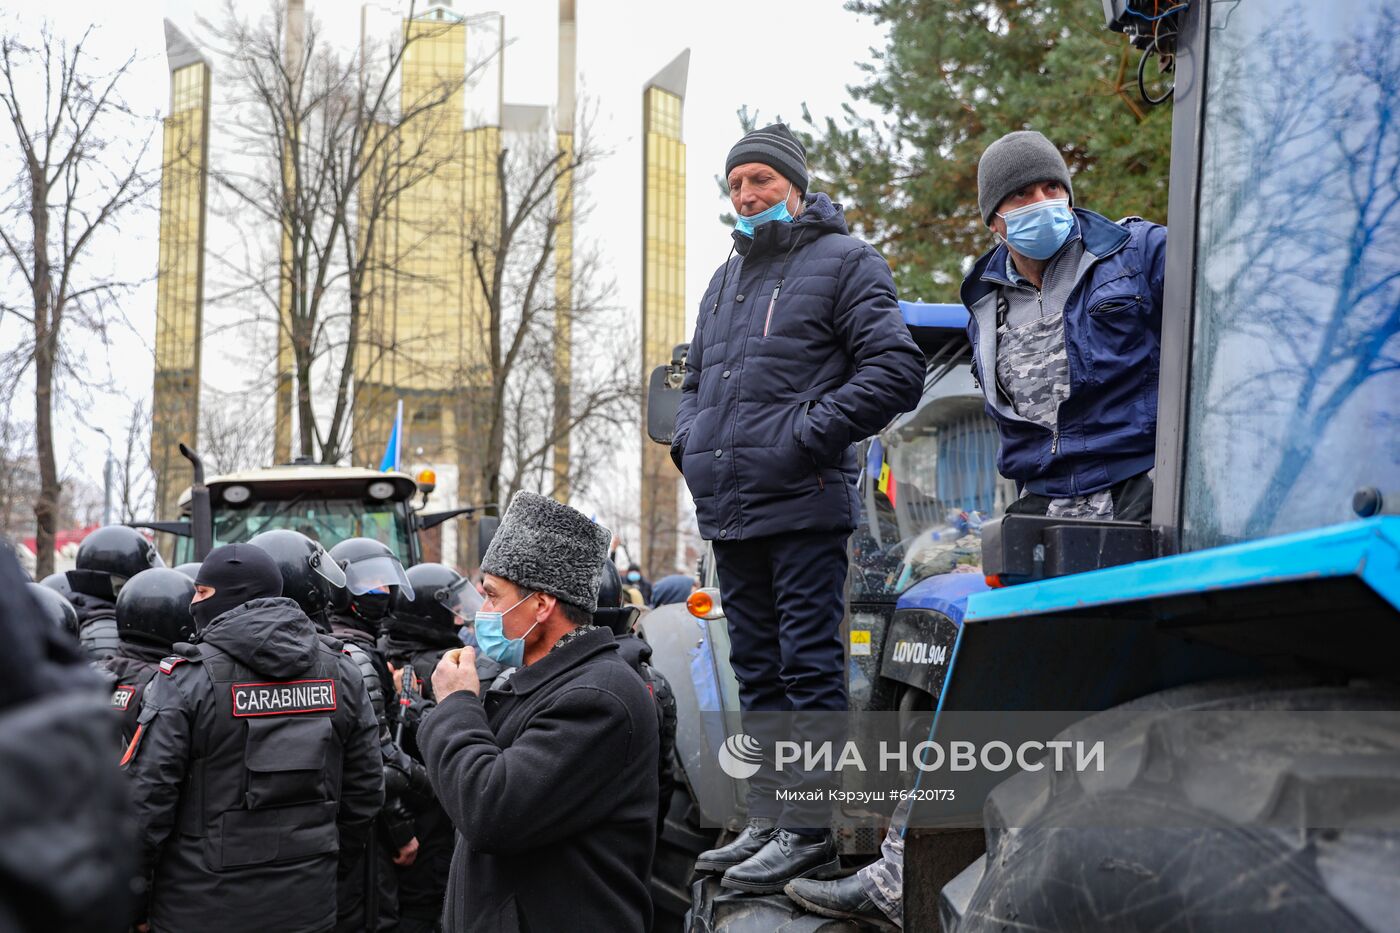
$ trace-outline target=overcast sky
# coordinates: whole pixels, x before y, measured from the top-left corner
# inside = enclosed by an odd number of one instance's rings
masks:
[[[717,219],[724,208],[713,179],[740,130],[735,111],[746,103],[765,123],[779,115],[796,122],[805,101],[816,118],[839,114],[850,84],[860,80],[857,62],[868,60],[870,46],[883,46],[883,35],[871,22],[844,10],[839,0],[718,0],[639,3],[620,0],[577,0],[579,91],[598,106],[597,136],[612,153],[592,182],[593,215],[576,234],[602,245],[621,308],[638,320],[641,271],[641,94],[644,83],[688,46],[691,54],[683,133],[687,148],[687,305],[690,322],[704,286],[729,249],[728,232]],[[135,51],[140,56],[126,95],[138,111],[164,113],[168,97],[162,19],[168,16],[194,37],[199,35],[198,16],[217,18],[223,0],[124,0],[66,0],[61,25],[66,31],[91,23],[98,27],[96,44],[110,61]],[[133,332],[114,334],[112,348],[85,347],[92,370],[110,374],[115,390],[69,410],[60,425],[60,463],[99,482],[105,442],[82,421],[120,427],[132,400],[150,398],[155,288],[146,286],[124,303]],[[510,0],[509,4],[458,0],[453,7],[467,14],[503,9],[509,46],[505,54],[505,99],[509,103],[554,105],[557,82],[557,0]],[[129,221],[120,238],[107,241],[103,258],[127,269],[155,269],[156,217],[153,211]],[[224,361],[221,347],[205,345],[205,381],[231,389],[246,379],[246,367]],[[308,0],[308,10],[339,30],[358,25],[351,2]],[[252,16],[266,8],[261,0],[238,0],[237,7]],[[17,400],[24,418],[31,418],[29,394]],[[216,109],[213,121],[215,154],[221,115]],[[11,339],[14,331],[0,330],[0,340]]]

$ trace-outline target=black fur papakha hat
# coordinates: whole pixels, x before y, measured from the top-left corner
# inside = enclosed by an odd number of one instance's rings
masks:
[[[596,611],[604,562],[607,558],[612,533],[573,508],[532,492],[520,491],[515,495],[481,563],[482,571],[508,580],[526,590],[550,594],[589,613]]]

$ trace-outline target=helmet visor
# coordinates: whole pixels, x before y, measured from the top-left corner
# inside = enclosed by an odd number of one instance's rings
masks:
[[[324,548],[318,546],[317,550],[307,558],[309,566],[320,576],[337,588],[344,588],[347,584],[347,577],[345,572],[335,560],[330,557]]]
[[[476,611],[483,605],[484,600],[470,579],[463,578],[450,586],[440,589],[434,595],[434,599],[465,623],[474,623]]]
[[[348,564],[344,570],[346,588],[354,595],[363,595],[377,590],[387,592],[389,587],[399,587],[407,600],[415,599],[415,592],[398,561],[388,556],[375,556]]]

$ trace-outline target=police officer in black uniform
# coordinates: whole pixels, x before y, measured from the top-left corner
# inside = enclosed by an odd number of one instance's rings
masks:
[[[660,739],[658,776],[659,782],[657,837],[661,837],[676,783],[673,762],[678,716],[677,706],[673,690],[662,673],[649,663],[652,651],[648,643],[636,634],[635,625],[640,615],[640,609],[623,603],[623,583],[616,565],[610,560],[604,563],[594,624],[613,630],[621,655],[641,677],[656,704]]]
[[[39,607],[35,588],[57,597],[49,588],[25,586],[26,577],[9,548],[0,547],[0,750],[0,930],[63,933],[118,933],[126,927],[134,851],[125,785],[112,752],[117,740],[117,722],[106,710],[107,699],[74,638],[49,624],[50,610]]]
[[[115,610],[120,644],[117,655],[95,662],[95,668],[112,678],[111,706],[122,716],[122,747],[123,753],[135,732],[143,695],[149,682],[158,673],[160,661],[171,654],[175,644],[192,640],[196,631],[190,609],[195,593],[195,583],[177,570],[154,568],[141,572],[127,581],[117,596]]]
[[[317,635],[313,624],[292,600],[281,597],[282,582],[276,565],[264,551],[247,543],[215,548],[202,563],[191,608],[197,630],[196,641],[165,660],[145,695],[136,733],[123,759],[132,781],[152,931],[300,931],[324,933],[335,926],[337,866],[342,857],[363,848],[370,823],[383,801],[383,783],[376,721],[357,667]]]
[[[89,658],[95,661],[117,655],[120,646],[115,617],[115,602],[117,594],[126,581],[145,570],[165,565],[152,543],[132,527],[113,525],[95,529],[81,542],[76,559],[76,569],[67,573],[67,582],[73,593],[70,598],[78,614],[80,626],[80,641]]]
[[[416,727],[422,716],[435,706],[431,685],[431,674],[448,650],[462,647],[459,628],[473,618],[484,601],[470,581],[451,568],[439,563],[422,563],[405,571],[414,595],[402,589],[396,595],[384,641],[385,655],[400,684],[400,711],[405,718],[404,749],[420,760],[416,744]],[[413,864],[399,867],[400,933],[429,933],[437,929],[447,885],[456,835],[450,819],[435,798],[416,809],[413,822],[420,847]],[[477,657],[477,673],[483,684],[490,684],[502,671],[500,664],[481,653]],[[405,693],[401,680],[411,677],[418,686]]]
[[[386,781],[386,803],[375,824],[365,863],[341,882],[338,933],[357,933],[364,930],[394,930],[398,922],[397,865],[415,862],[419,846],[412,814],[413,799],[429,799],[432,791],[424,768],[395,745],[394,734],[398,716],[392,676],[378,643],[391,612],[395,595],[401,590],[414,594],[401,563],[387,545],[363,536],[338,542],[328,553],[345,571],[345,592],[328,613],[332,635],[343,642],[345,652],[359,665],[380,726],[380,742]]]

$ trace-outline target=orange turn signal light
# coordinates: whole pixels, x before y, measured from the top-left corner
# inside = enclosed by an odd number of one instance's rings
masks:
[[[714,601],[711,595],[703,589],[693,592],[687,599],[687,608],[692,615],[698,618],[704,618],[710,614],[714,607]]]
[[[999,575],[985,575],[985,581],[988,587],[993,588],[1001,588],[1005,586]]]
[[[686,601],[687,610],[696,618],[704,620],[715,620],[723,617],[723,609],[718,588],[712,587],[706,587],[693,591]]]

